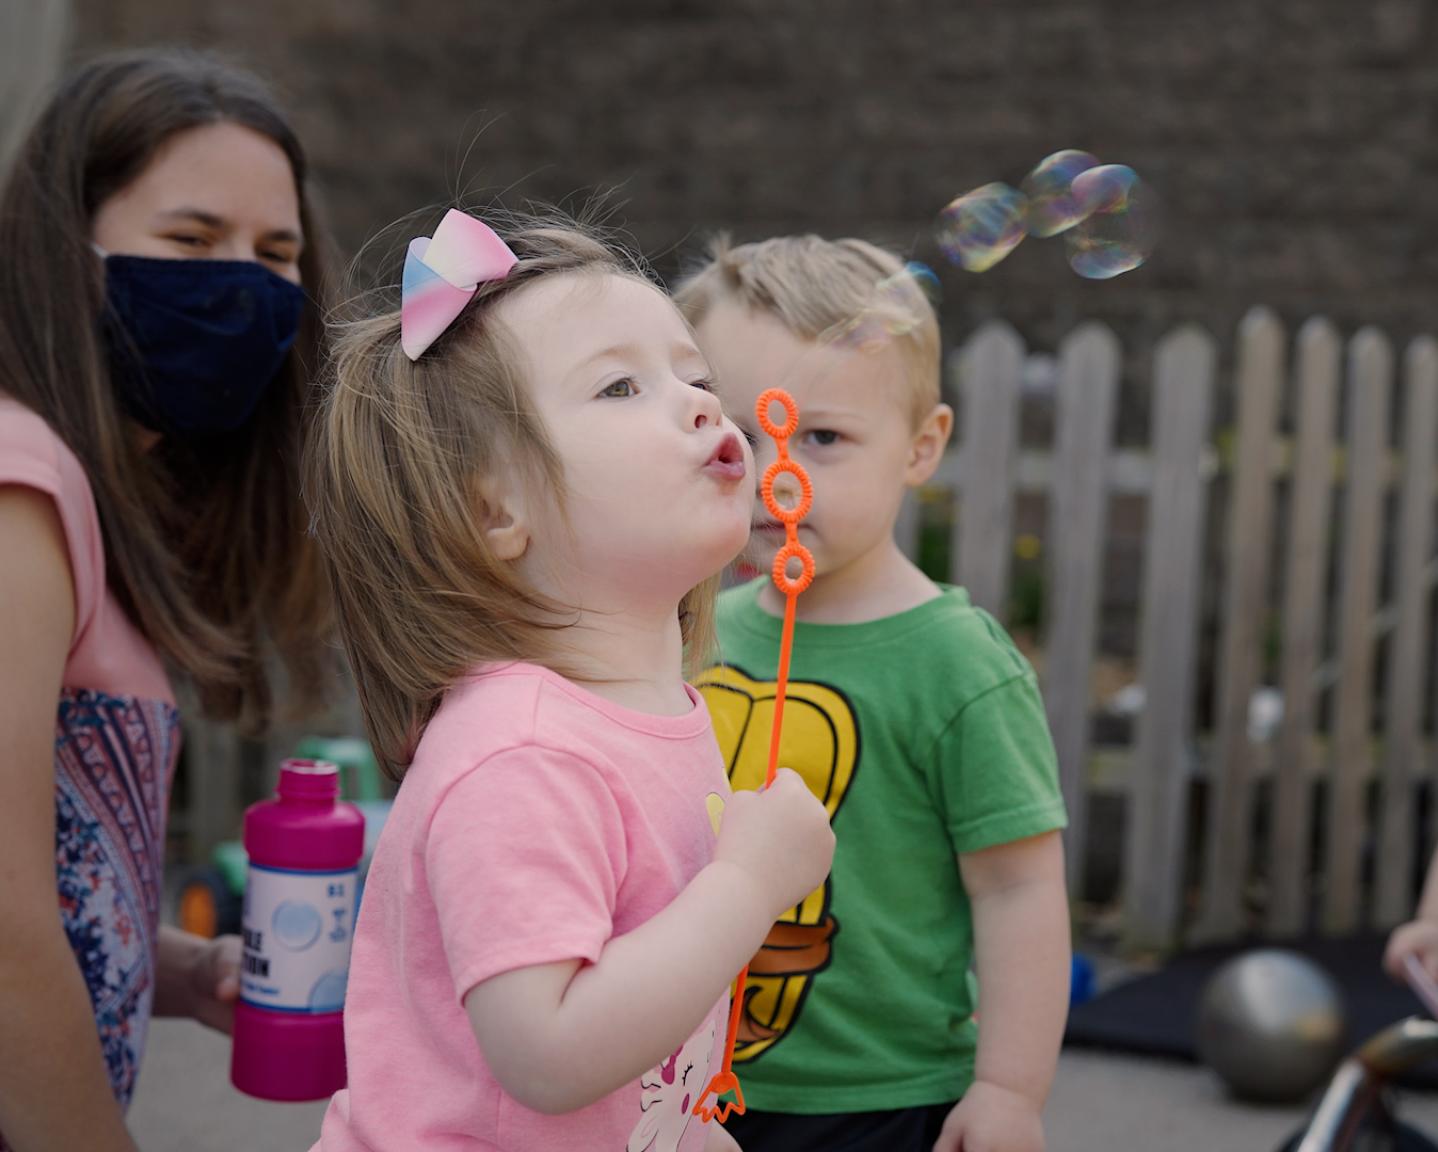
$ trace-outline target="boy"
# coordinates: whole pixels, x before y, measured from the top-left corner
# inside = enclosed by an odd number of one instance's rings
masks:
[[[676,294],[715,370],[721,399],[754,445],[759,476],[775,454],[753,417],[758,394],[775,385],[797,401],[801,423],[788,448],[813,479],[814,500],[798,536],[815,558],[815,582],[800,598],[780,762],[798,771],[828,807],[838,842],[831,879],[776,925],[754,963],[735,1057],[749,1111],[729,1124],[744,1152],[823,1150],[1039,1152],[1043,1147],[1041,1113],[1054,1073],[1068,1003],[1069,927],[1059,830],[1066,824],[1054,756],[1034,675],[1001,628],[958,588],[934,585],[899,550],[893,532],[905,492],[933,475],[952,429],[953,414],[939,399],[939,334],[932,306],[900,260],[864,242],[804,236],[733,247],[721,239]],[[724,593],[718,614],[722,663],[700,680],[735,787],[756,787],[767,760],[783,602],[767,576]],[[766,574],[785,536],[756,495],[749,561]],[[971,963],[984,993],[980,1031]]]

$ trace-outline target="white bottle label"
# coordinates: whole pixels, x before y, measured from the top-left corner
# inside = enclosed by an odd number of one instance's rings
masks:
[[[241,998],[252,1006],[298,1013],[331,1013],[343,1009],[356,907],[358,871],[316,872],[273,869],[250,863],[243,909],[243,951],[241,967]]]

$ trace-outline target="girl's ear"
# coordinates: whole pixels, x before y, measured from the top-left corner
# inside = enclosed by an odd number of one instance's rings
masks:
[[[497,479],[483,479],[477,486],[477,496],[484,540],[491,553],[502,561],[519,560],[527,550],[530,539],[530,529],[522,504],[512,486]]]
[[[905,474],[905,483],[910,487],[916,487],[927,482],[934,473],[941,461],[953,428],[953,410],[946,404],[940,403],[935,406],[924,419],[911,441],[909,456]]]

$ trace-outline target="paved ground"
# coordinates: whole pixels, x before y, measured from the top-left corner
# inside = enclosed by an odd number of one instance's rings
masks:
[[[1202,1069],[1187,1065],[1116,1058],[1071,1051],[1063,1056],[1047,1116],[1048,1144],[1052,1152],[1271,1152],[1304,1119],[1304,1109],[1257,1109],[1228,1103],[1217,1083]],[[243,1097],[228,1084],[228,1041],[190,1022],[154,1021],[149,1050],[131,1115],[131,1127],[144,1152],[304,1152],[316,1139],[324,1105],[273,1105]],[[1438,1094],[1407,1097],[1402,1104],[1404,1116],[1412,1123],[1438,1134]]]

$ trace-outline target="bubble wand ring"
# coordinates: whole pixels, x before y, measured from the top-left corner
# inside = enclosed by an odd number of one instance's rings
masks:
[[[776,442],[777,458],[766,470],[761,485],[761,497],[769,514],[785,526],[785,543],[775,557],[771,574],[774,584],[786,599],[780,647],[775,706],[765,787],[772,785],[778,769],[778,756],[798,596],[810,586],[816,573],[812,553],[798,541],[797,526],[812,507],[813,492],[811,480],[801,465],[788,456],[787,444],[798,428],[798,407],[785,390],[775,388],[764,391],[756,402],[756,417],[763,431]],[[722,1065],[695,1105],[692,1113],[707,1122],[717,1117],[722,1123],[731,1113],[744,1114],[746,1109],[740,1084],[732,1066],[749,966],[744,966],[734,983]],[[774,495],[774,485],[779,476],[788,473],[798,482],[801,497],[793,508],[785,508]],[[770,412],[776,403],[785,410],[785,424],[775,425]],[[789,564],[797,559],[802,569],[797,577],[789,576]],[[733,1101],[720,1099],[727,1093],[733,1093]],[[706,1103],[711,1096],[716,1100],[712,1106]]]

